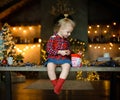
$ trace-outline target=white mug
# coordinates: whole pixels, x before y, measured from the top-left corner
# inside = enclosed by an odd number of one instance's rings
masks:
[[[8,65],[12,65],[13,63],[13,57],[9,57],[7,58],[8,64]]]

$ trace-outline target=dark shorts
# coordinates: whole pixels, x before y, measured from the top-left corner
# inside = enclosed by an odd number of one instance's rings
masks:
[[[67,63],[71,65],[72,65],[71,60],[67,59],[62,60],[60,59],[61,60],[53,59],[48,59],[45,63],[44,65],[47,66],[47,64],[51,62],[57,65],[59,65]]]

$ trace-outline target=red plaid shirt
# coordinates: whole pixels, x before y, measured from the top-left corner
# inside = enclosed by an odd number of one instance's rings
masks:
[[[68,40],[64,38],[62,38],[58,35],[56,34],[52,36],[51,36],[49,40],[48,39],[47,48],[48,58],[62,59],[68,59],[71,57],[66,55],[64,56],[63,56],[59,54],[58,55],[58,50],[70,50],[70,46]]]

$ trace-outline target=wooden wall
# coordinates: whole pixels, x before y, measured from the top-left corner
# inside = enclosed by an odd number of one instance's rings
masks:
[[[53,24],[54,19],[58,16],[54,16],[50,14],[51,9],[53,4],[54,4],[58,1],[56,0],[30,0],[30,2],[29,2],[19,9],[16,10],[16,11],[5,18],[3,19],[2,20],[3,23],[6,22],[13,26],[18,25],[31,25],[40,24],[42,26],[41,37],[42,39],[47,40],[53,32],[53,28],[54,22]],[[87,33],[88,19],[88,14],[87,4],[88,0],[69,0],[71,5],[73,8],[75,12],[73,15],[71,15],[74,20],[76,23],[76,27],[72,35],[73,38],[76,38],[83,41],[87,42]]]

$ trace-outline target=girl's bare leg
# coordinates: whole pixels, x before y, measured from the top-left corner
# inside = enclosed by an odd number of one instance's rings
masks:
[[[50,80],[55,80],[56,78],[55,68],[56,70],[56,64],[52,63],[48,63],[47,68],[48,76]]]
[[[70,64],[66,63],[61,65],[62,69],[62,71],[59,78],[66,79],[69,73],[70,67],[71,67]]]

